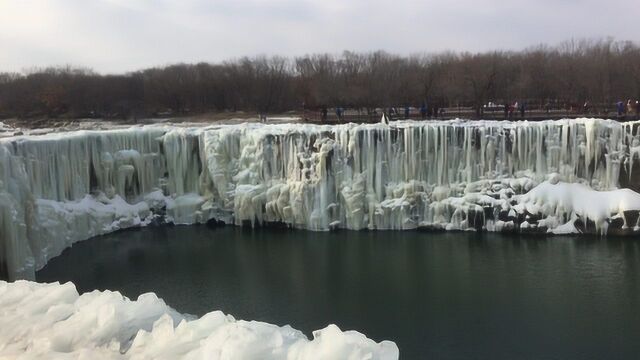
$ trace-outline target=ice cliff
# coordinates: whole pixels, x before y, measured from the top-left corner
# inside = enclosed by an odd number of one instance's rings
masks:
[[[638,231],[639,194],[631,190],[619,190],[621,182],[630,183],[640,157],[639,123],[619,123],[611,120],[579,119],[537,122],[455,121],[405,122],[358,125],[251,124],[196,127],[157,125],[114,130],[65,132],[34,136],[13,136],[0,139],[0,269],[11,278],[32,278],[35,270],[76,241],[119,229],[157,222],[188,224],[214,220],[241,225],[259,225],[275,223],[312,230],[349,229],[403,229],[430,228],[452,230],[523,231],[566,233],[589,231],[605,234],[613,223],[626,232]]]

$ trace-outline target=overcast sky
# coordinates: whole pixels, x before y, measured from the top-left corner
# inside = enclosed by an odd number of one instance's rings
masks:
[[[69,64],[90,67],[102,73],[116,73],[179,62],[218,61],[248,55],[275,54],[291,56],[319,52],[340,53],[344,50],[367,51],[380,49],[401,54],[455,50],[477,51],[500,49],[520,49],[541,43],[555,44],[573,38],[600,38],[611,36],[618,40],[640,40],[640,0],[487,0],[481,1],[463,0],[235,0],[0,0],[0,71],[19,71],[36,66]]]

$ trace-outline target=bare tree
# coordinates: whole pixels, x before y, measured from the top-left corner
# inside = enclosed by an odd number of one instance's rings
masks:
[[[551,102],[565,108],[578,108],[588,102],[606,109],[617,101],[640,97],[640,49],[635,42],[619,42],[609,38],[593,40],[571,40],[554,47],[542,45],[515,52],[458,53],[423,54],[404,57],[380,51],[366,53],[344,52],[340,55],[314,54],[291,59],[265,56],[235,59],[219,63],[178,64],[119,75],[100,75],[88,69],[69,66],[30,69],[22,73],[0,73],[0,117],[66,117],[127,118],[166,114],[190,114],[214,111],[246,111],[264,114],[298,109],[303,106],[317,110],[322,107],[350,107],[370,113],[377,107],[420,105],[425,102],[441,106],[463,106],[475,109],[476,115],[481,117],[484,104],[491,101],[499,103],[518,100],[540,107]]]

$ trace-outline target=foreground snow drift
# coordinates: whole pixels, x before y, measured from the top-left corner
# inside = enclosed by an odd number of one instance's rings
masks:
[[[313,333],[314,340],[308,340],[304,334],[288,326],[280,327],[262,322],[237,320],[219,311],[211,312],[198,319],[183,316],[169,307],[152,293],[143,294],[133,302],[117,292],[97,291],[79,295],[73,283],[59,284],[42,284],[24,281],[9,283],[0,280],[0,358],[13,359],[23,358],[106,359],[354,359],[398,359],[399,352],[395,343],[388,341],[377,343],[354,331],[343,332],[334,324]]]
[[[437,229],[568,233],[581,231],[605,233],[613,228],[632,233],[637,230],[637,192],[617,191],[621,181],[631,182],[640,158],[639,124],[592,119],[535,122],[462,121],[396,122],[389,124],[350,124],[331,126],[295,124],[264,125],[253,124],[189,127],[159,125],[100,131],[81,131],[35,136],[17,136],[0,139],[0,273],[13,278],[33,278],[34,271],[76,241],[128,227],[167,222],[183,224],[203,223],[212,220],[226,223],[252,226],[275,223],[311,230],[352,229]]]

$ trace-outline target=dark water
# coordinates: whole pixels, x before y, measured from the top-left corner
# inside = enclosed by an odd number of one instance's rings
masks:
[[[154,291],[178,311],[200,315],[217,308],[238,318],[260,320],[281,325],[288,324],[307,333],[333,322],[343,329],[355,329],[376,340],[389,339],[398,343],[402,358],[463,359],[635,359],[640,358],[640,239],[525,238],[469,233],[369,232],[320,233],[284,230],[250,230],[231,227],[212,229],[202,226],[155,228],[121,232],[77,244],[49,263],[37,276],[39,281],[73,280],[81,291],[112,288],[134,298],[141,293]]]

